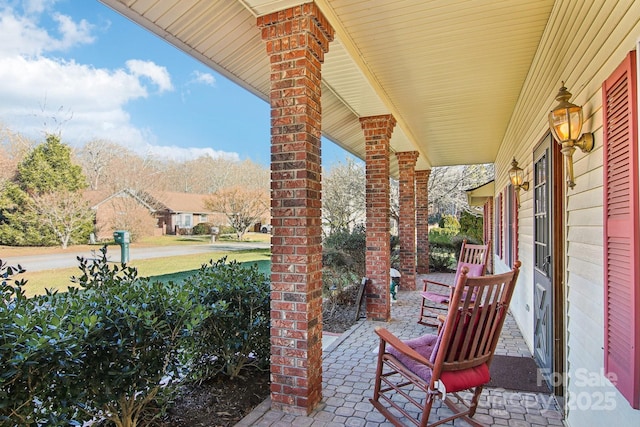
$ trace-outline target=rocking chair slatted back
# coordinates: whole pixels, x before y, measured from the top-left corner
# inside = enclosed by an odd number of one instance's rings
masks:
[[[488,256],[488,245],[479,245],[467,244],[465,240],[462,247],[459,262],[471,264],[479,264],[484,265],[485,271],[483,271],[483,275],[486,271]]]
[[[443,370],[459,370],[466,369],[489,362],[498,343],[499,335],[506,317],[506,308],[513,292],[513,287],[509,286],[509,281],[512,277],[512,272],[499,275],[468,278],[462,273],[449,306],[455,309],[450,309],[441,332],[441,343],[447,343],[446,349],[441,353]]]
[[[437,319],[439,315],[445,314],[448,307],[452,285],[426,279],[423,282],[423,290],[421,293],[422,303],[418,323],[428,326],[439,326]],[[453,285],[457,282],[463,268],[468,267],[468,276],[482,276],[486,273],[489,256],[490,240],[486,245],[468,244],[465,239],[462,244]]]
[[[384,328],[376,328],[375,332],[380,338],[375,385],[371,404],[396,426],[402,426],[404,420],[420,427],[439,425],[460,417],[474,426],[481,425],[473,419],[484,384],[490,381],[490,366],[507,313],[519,272],[520,262],[516,261],[513,270],[507,273],[489,276],[473,277],[468,276],[469,268],[463,267],[451,297],[444,323],[437,335],[428,334],[404,342]],[[432,406],[438,397],[453,411],[452,415],[429,424]],[[468,403],[458,392],[470,389],[473,394]]]

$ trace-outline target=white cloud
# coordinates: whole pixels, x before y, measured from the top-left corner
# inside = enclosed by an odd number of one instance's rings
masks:
[[[92,43],[95,39],[91,33],[93,26],[86,21],[75,22],[71,17],[57,13],[52,14],[53,19],[57,24],[57,34],[51,34],[39,25],[39,15],[31,13],[20,15],[10,8],[0,4],[0,55],[19,55],[38,56],[46,52],[65,51],[74,46]],[[41,12],[48,7],[42,2],[32,2],[24,7],[30,7],[29,12]]]
[[[224,158],[230,160],[237,161],[241,160],[238,154],[233,152],[228,152],[206,148],[182,147],[172,146],[147,145],[144,151],[135,150],[140,154],[146,154],[150,156],[164,160],[169,160],[182,161],[195,159],[204,156],[209,156],[215,159],[218,158]]]
[[[132,124],[126,105],[135,100],[149,98],[153,92],[160,93],[174,89],[167,69],[150,61],[131,59],[125,63],[125,67],[116,69],[98,68],[71,60],[46,57],[46,53],[70,48],[75,45],[93,42],[92,26],[84,21],[76,22],[71,18],[51,11],[52,0],[32,0],[23,4],[24,15],[19,15],[7,6],[5,1],[0,0],[0,118],[1,124],[37,141],[42,141],[45,133],[61,132],[63,142],[79,147],[93,138],[104,138],[120,144],[142,155],[153,155],[161,158],[190,159],[205,155],[238,159],[238,153],[229,153],[206,148],[165,147],[157,145],[157,138],[150,129],[141,129]],[[49,12],[58,30],[55,37],[39,25],[37,13]],[[215,82],[202,73],[201,80],[209,84]]]
[[[173,89],[170,76],[166,68],[167,67],[160,66],[150,61],[145,61],[132,59],[127,61],[126,65],[130,72],[137,77],[148,77],[152,82],[158,86],[160,92],[168,91]]]
[[[216,79],[215,78],[212,74],[208,73],[203,73],[197,70],[193,72],[194,77],[192,81],[191,82],[204,84],[213,87],[215,87],[216,83]]]
[[[43,12],[53,6],[58,0],[26,0],[22,2],[25,13],[30,14],[38,14]]]
[[[53,18],[58,24],[58,30],[62,37],[52,45],[51,50],[66,50],[71,47],[82,44],[88,44],[93,43],[95,39],[91,32],[94,27],[85,20],[82,20],[78,23],[75,22],[68,16],[60,14],[54,14]]]

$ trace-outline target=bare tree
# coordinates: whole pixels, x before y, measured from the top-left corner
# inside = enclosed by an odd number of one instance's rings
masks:
[[[345,163],[339,162],[326,173],[323,179],[322,216],[324,225],[329,228],[329,233],[338,230],[350,230],[355,224],[365,222],[366,208],[366,172],[363,164],[357,163],[351,159],[347,159]]]
[[[462,211],[469,209],[466,196],[466,190],[473,188],[486,183],[494,178],[494,169],[493,164],[480,164],[478,165],[471,165],[433,168],[430,174],[428,187],[429,197],[430,212],[435,213],[456,215]]]
[[[59,241],[63,249],[67,248],[73,237],[82,237],[87,236],[92,227],[93,219],[93,213],[79,192],[66,190],[62,190],[33,196],[32,201],[32,208],[45,226],[51,230]]]
[[[205,206],[212,211],[221,212],[226,216],[230,224],[235,230],[238,240],[241,240],[250,226],[264,218],[268,211],[269,203],[269,193],[264,189],[249,189],[239,186],[234,186],[228,188],[222,189],[212,194],[210,198],[205,202]]]
[[[112,230],[126,230],[130,232],[131,241],[134,242],[145,236],[152,236],[157,228],[158,222],[148,207],[142,205],[132,197],[124,195],[120,197],[113,197],[107,202],[110,213],[106,215],[107,219],[106,223],[99,218],[97,223],[98,233],[101,229]]]
[[[77,153],[77,157],[89,182],[90,190],[98,190],[101,185],[106,179],[105,174],[109,165],[116,154],[122,148],[118,145],[103,139],[94,139],[83,146]]]
[[[17,172],[17,166],[26,156],[36,144],[34,141],[19,134],[0,124],[0,180],[9,180],[14,178]]]

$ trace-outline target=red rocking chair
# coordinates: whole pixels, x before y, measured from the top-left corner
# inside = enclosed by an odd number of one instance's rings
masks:
[[[370,401],[394,426],[403,426],[403,419],[421,427],[439,425],[461,417],[471,425],[480,426],[476,421],[469,418],[474,416],[483,386],[490,381],[489,369],[507,312],[519,272],[520,262],[516,261],[514,269],[508,273],[478,277],[469,277],[467,268],[463,268],[454,289],[444,324],[437,335],[426,335],[407,341],[402,341],[384,328],[377,328],[376,333],[380,339],[375,385],[373,397]],[[453,411],[454,415],[428,424],[432,406],[437,398],[443,399],[444,403]],[[473,394],[469,402],[465,402],[457,393],[469,389]],[[411,409],[414,405],[418,416]]]
[[[420,314],[418,323],[428,326],[440,327],[440,323],[437,318],[446,314],[449,301],[453,290],[452,285],[440,282],[425,279],[423,282],[423,289],[421,293],[422,300]],[[481,276],[485,274],[488,260],[490,241],[485,245],[477,245],[469,244],[464,240],[461,247],[460,255],[453,284],[457,283],[458,278],[463,267],[468,267],[468,276]]]

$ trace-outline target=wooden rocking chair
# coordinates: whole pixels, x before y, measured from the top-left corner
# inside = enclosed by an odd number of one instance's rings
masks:
[[[507,312],[519,272],[520,262],[516,261],[514,269],[508,273],[478,277],[469,277],[467,268],[463,268],[454,290],[444,324],[437,335],[427,335],[407,341],[402,341],[384,328],[375,328],[380,340],[374,393],[370,403],[396,426],[403,426],[401,419],[422,427],[439,425],[460,417],[475,427],[482,425],[470,418],[474,416],[483,385],[490,381],[489,369]],[[444,403],[453,411],[454,415],[428,424],[431,409],[437,398],[443,399]],[[469,389],[473,394],[469,402],[465,402],[457,393]]]
[[[437,318],[446,314],[449,301],[453,290],[453,286],[457,281],[463,266],[468,268],[468,276],[481,276],[485,274],[488,260],[490,241],[485,245],[479,245],[467,244],[465,239],[462,244],[453,285],[425,279],[423,282],[423,289],[421,293],[422,300],[420,314],[418,323],[427,326],[432,326],[439,327],[440,323]]]

